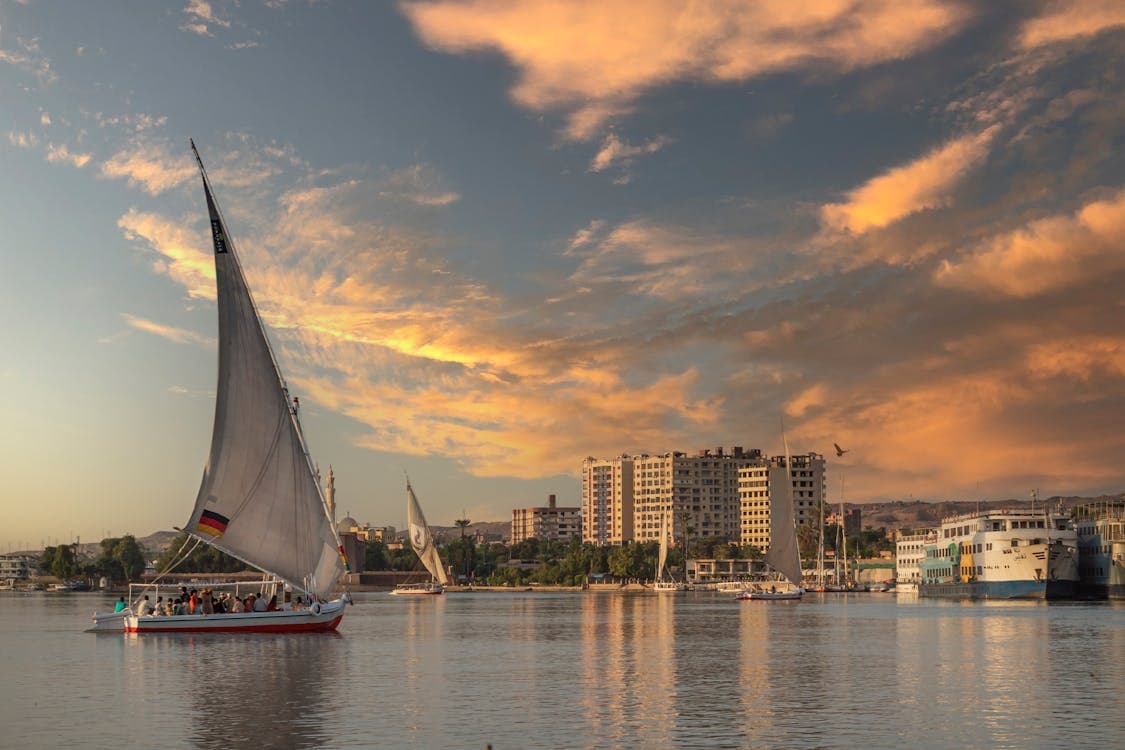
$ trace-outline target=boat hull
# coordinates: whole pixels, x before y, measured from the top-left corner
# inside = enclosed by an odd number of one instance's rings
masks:
[[[392,595],[401,596],[434,596],[444,594],[444,586],[433,584],[404,584],[388,592]]]
[[[138,616],[129,611],[116,615],[94,615],[95,626],[87,632],[121,632],[141,634],[156,633],[293,633],[334,631],[338,627],[343,617],[346,599],[339,599],[310,609],[206,615]]]
[[[757,591],[746,591],[741,593],[736,596],[737,600],[765,601],[798,600],[802,598],[804,591],[799,589],[781,592]]]
[[[1049,600],[1074,598],[1077,590],[1077,582],[1072,580],[1011,580],[1009,581],[993,581],[922,583],[918,586],[919,597],[926,598],[971,599],[1034,599]]]

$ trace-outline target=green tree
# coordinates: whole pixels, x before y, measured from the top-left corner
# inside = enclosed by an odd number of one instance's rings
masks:
[[[202,573],[215,573],[236,572],[251,569],[247,564],[205,543],[201,543],[195,547],[190,555],[175,567],[181,572]],[[190,539],[186,532],[181,532],[169,545],[167,549],[156,562],[157,571],[165,571],[183,551],[184,545]]]
[[[81,566],[77,560],[74,545],[60,545],[56,547],[46,547],[40,559],[40,567],[59,579],[64,580],[73,578],[80,574]]]

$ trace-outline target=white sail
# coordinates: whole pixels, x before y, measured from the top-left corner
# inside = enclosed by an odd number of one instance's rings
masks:
[[[322,596],[332,591],[345,567],[340,541],[330,521],[304,443],[296,413],[296,398],[291,404],[229,236],[200,163],[213,236],[219,329],[218,383],[211,450],[193,512],[186,530],[217,548],[285,580],[297,588]]]
[[[407,517],[408,533],[412,547],[419,557],[426,569],[437,582],[444,586],[450,584],[436,546],[419,503],[409,481],[407,487],[408,498],[407,505]]]
[[[668,539],[670,531],[668,527],[668,516],[665,515],[661,524],[661,536],[660,540],[658,560],[656,568],[656,580],[660,581],[664,579],[664,573],[668,550]]]
[[[785,474],[784,491],[775,494],[771,491],[769,512],[770,520],[770,543],[765,558],[767,564],[796,585],[802,580],[802,575],[793,504],[792,485],[791,460],[788,444],[783,435],[785,451]]]

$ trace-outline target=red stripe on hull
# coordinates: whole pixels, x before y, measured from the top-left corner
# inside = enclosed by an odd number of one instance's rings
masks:
[[[330,621],[319,623],[283,623],[268,625],[227,626],[209,627],[155,627],[133,628],[126,627],[125,632],[134,633],[227,633],[235,632],[242,633],[282,633],[321,632],[335,630],[342,619],[342,614]]]

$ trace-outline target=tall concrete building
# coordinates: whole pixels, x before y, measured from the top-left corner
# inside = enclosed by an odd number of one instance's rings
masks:
[[[757,450],[744,451],[741,446],[735,446],[728,452],[721,447],[701,450],[695,455],[673,452],[655,456],[646,455],[634,456],[634,538],[638,541],[657,541],[666,516],[670,514],[674,540],[680,542],[688,532],[693,538],[719,537],[738,542],[740,534],[739,470],[762,462],[761,452]]]
[[[512,510],[511,544],[515,544],[531,538],[554,541],[565,541],[582,535],[582,509],[578,507],[558,507],[555,494],[550,494],[548,498],[548,505],[544,507],[518,508]]]
[[[738,490],[740,501],[740,543],[746,545],[754,545],[765,551],[770,543],[769,512],[771,499],[784,491],[787,475],[784,456],[776,456],[739,469]],[[817,527],[820,522],[820,508],[826,496],[824,456],[814,453],[791,456],[791,477],[794,511],[797,525]]]
[[[598,459],[590,456],[583,461],[582,472],[582,541],[600,545],[618,545],[634,539],[634,459],[624,455],[610,459]]]

